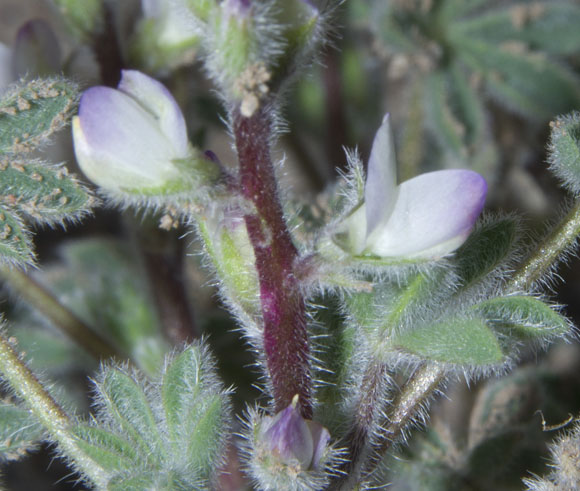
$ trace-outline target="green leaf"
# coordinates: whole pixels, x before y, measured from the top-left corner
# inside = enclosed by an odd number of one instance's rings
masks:
[[[575,193],[580,193],[580,112],[575,111],[567,115],[559,117],[551,124],[552,129],[549,150],[549,154],[550,170],[555,173],[571,191]]]
[[[361,327],[361,332],[369,337],[370,346],[379,346],[395,332],[413,324],[414,320],[419,317],[424,317],[429,311],[434,312],[439,310],[441,306],[454,292],[454,276],[447,268],[441,267],[433,270],[428,274],[416,274],[408,278],[406,282],[386,282],[376,285],[372,293],[360,292],[352,295],[346,299],[347,306],[357,325]]]
[[[569,322],[561,315],[542,301],[532,297],[515,295],[495,298],[477,304],[474,309],[486,319],[488,323],[501,332],[522,339],[532,339],[549,338],[565,336],[570,330]]]
[[[125,475],[117,477],[111,480],[108,486],[108,491],[178,491],[201,490],[210,489],[204,481],[194,482],[183,480],[169,472],[165,473],[146,471],[137,475]]]
[[[229,405],[226,394],[222,391],[219,383],[213,374],[214,369],[213,362],[206,351],[201,346],[192,345],[176,357],[168,367],[165,373],[161,390],[163,405],[170,434],[174,444],[174,461],[180,461],[185,459],[186,465],[193,465],[201,475],[209,479],[212,474],[215,462],[219,460],[225,446],[225,437],[229,423]]]
[[[46,222],[50,223],[68,218],[74,218],[87,211],[93,201],[89,193],[72,177],[68,176],[68,172],[64,166],[52,166],[36,161],[28,161],[17,158],[3,157],[0,161],[0,195],[4,196],[4,200],[17,210],[40,222]]]
[[[580,36],[578,36],[578,25],[580,25],[580,8],[572,3],[553,0],[548,1],[516,4],[508,8],[496,9],[483,14],[454,22],[449,27],[454,34],[481,40],[491,43],[497,43],[519,41],[528,45],[531,49],[560,55],[573,54],[580,49]]]
[[[517,238],[517,221],[509,216],[496,220],[491,220],[485,223],[479,224],[466,241],[456,252],[454,259],[462,285],[465,288],[484,278],[496,268],[509,259],[514,244]]]
[[[448,101],[449,109],[460,123],[462,143],[470,153],[474,153],[477,146],[480,146],[484,138],[483,133],[486,125],[484,109],[477,94],[468,80],[466,71],[457,63],[454,63],[449,67],[447,80],[448,88]]]
[[[119,241],[92,239],[67,244],[62,250],[67,269],[66,273],[54,277],[60,282],[53,287],[65,301],[70,300],[69,307],[88,323],[95,326],[106,336],[112,339],[121,349],[130,354],[137,366],[150,376],[155,375],[163,364],[163,358],[169,347],[160,330],[157,312],[148,292],[143,286],[145,283],[140,266],[127,247]]]
[[[88,425],[79,425],[72,429],[72,433],[77,437],[77,444],[81,450],[103,468],[113,472],[130,471],[141,463],[133,445],[122,438],[102,428]],[[148,458],[145,455],[140,458]]]
[[[33,262],[34,258],[34,254],[32,250],[32,244],[26,231],[23,227],[18,217],[12,214],[6,206],[0,205],[0,261],[16,264],[28,264]]]
[[[546,54],[528,52],[519,45],[515,44],[500,45],[478,41],[468,37],[462,36],[452,41],[458,48],[457,56],[473,69],[485,76],[487,91],[509,109],[537,119],[547,119],[558,113],[566,112],[580,103],[580,79],[567,68],[551,60]]]
[[[501,363],[503,359],[503,353],[494,334],[482,319],[472,318],[454,318],[406,331],[394,337],[391,343],[394,348],[417,356],[423,359],[437,362],[457,364],[471,366],[483,366]]]
[[[197,398],[199,398],[203,390],[202,381],[203,374],[201,349],[196,346],[192,346],[177,356],[167,368],[164,376],[161,390],[166,419],[170,434],[175,439],[180,438],[183,434],[182,424],[184,417],[184,413],[193,401],[194,404]]]
[[[103,405],[107,415],[112,417],[116,423],[139,448],[140,452],[146,455],[150,454],[152,458],[159,457],[158,453],[161,448],[160,437],[155,418],[143,389],[130,376],[118,369],[111,368],[106,370],[100,383],[97,384],[99,402]]]
[[[207,395],[188,410],[185,416],[184,427],[186,431],[182,436],[188,435],[186,439],[187,447],[187,461],[198,470],[199,474],[208,479],[215,473],[215,463],[220,461],[225,447],[226,436],[229,429],[228,412],[230,408],[222,393],[214,395]]]
[[[13,87],[0,101],[0,153],[21,153],[31,151],[45,143],[52,134],[62,128],[68,121],[77,104],[78,92],[77,86],[65,80],[53,79],[40,79]]]
[[[444,147],[446,151],[450,151],[462,158],[467,158],[466,150],[463,139],[467,131],[463,121],[458,118],[451,108],[448,102],[448,98],[450,94],[448,81],[442,71],[435,72],[427,79],[425,100],[429,101],[429,109],[428,113],[432,121],[431,124],[436,130],[435,134]]]
[[[29,410],[9,403],[3,400],[0,404],[0,460],[5,460],[10,461],[17,460],[26,456],[28,451],[35,449],[39,441],[43,439],[44,433],[40,425]]]
[[[457,22],[458,19],[464,16],[475,16],[477,10],[481,10],[482,5],[484,8],[489,2],[489,0],[445,0],[438,9],[438,13],[441,18],[448,21]]]

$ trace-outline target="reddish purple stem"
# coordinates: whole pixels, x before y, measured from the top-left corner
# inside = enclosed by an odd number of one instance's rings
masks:
[[[294,273],[294,264],[298,254],[287,227],[278,195],[277,183],[270,155],[270,142],[272,135],[272,123],[269,110],[263,107],[247,118],[236,111],[233,116],[233,127],[240,168],[240,181],[242,194],[254,204],[256,213],[245,215],[246,226],[254,251],[260,283],[260,291],[263,322],[263,340],[267,366],[272,384],[276,412],[283,410],[291,404],[293,396],[298,394],[303,418],[312,418],[311,383],[305,301]]]

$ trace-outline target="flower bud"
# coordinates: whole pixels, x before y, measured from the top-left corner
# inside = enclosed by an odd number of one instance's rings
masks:
[[[263,423],[259,437],[260,443],[271,452],[271,456],[280,463],[290,466],[296,466],[302,471],[318,468],[330,437],[328,431],[318,423],[306,420],[300,415],[297,394],[290,405],[268,421]]]
[[[199,42],[198,33],[196,29],[195,20],[188,11],[183,1],[159,0],[141,0],[143,17],[138,24],[135,37],[132,41],[131,50],[138,63],[152,71],[161,72],[174,69],[179,66],[191,63],[195,57]]]
[[[88,89],[81,98],[78,117],[73,118],[73,133],[76,157],[82,170],[91,180],[110,193],[126,193],[150,196],[171,194],[191,190],[192,180],[199,177],[199,172],[216,171],[214,164],[204,159],[197,158],[188,142],[184,118],[176,102],[167,89],[159,82],[137,71],[124,71],[118,89],[99,86]]]

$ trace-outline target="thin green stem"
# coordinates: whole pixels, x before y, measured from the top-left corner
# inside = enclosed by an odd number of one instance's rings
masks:
[[[96,484],[98,488],[105,489],[107,480],[107,472],[95,464],[78,446],[75,437],[68,431],[71,423],[69,417],[50,395],[35,376],[20,358],[4,335],[0,331],[0,370],[3,379],[7,381],[16,394],[25,401],[33,413],[50,434],[53,439],[57,441],[63,453],[68,457],[74,460],[79,470]]]
[[[1,268],[0,276],[6,281],[9,287],[26,301],[47,317],[52,323],[85,350],[97,359],[115,357],[122,359],[126,358],[105,339],[96,333],[85,323],[67,308],[59,302],[57,298],[43,286],[22,270],[15,268]]]
[[[578,200],[566,216],[537,247],[525,261],[516,271],[506,286],[508,290],[515,291],[526,291],[557,263],[563,252],[575,242],[580,232],[580,200]]]

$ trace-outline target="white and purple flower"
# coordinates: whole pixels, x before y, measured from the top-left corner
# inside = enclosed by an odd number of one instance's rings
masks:
[[[397,185],[396,180],[396,162],[388,113],[376,135],[372,146],[364,192],[364,201],[344,222],[346,234],[346,248],[355,256],[420,260],[437,259],[454,251],[466,240],[483,208],[488,185],[483,177],[471,170],[442,170],[423,174]]]
[[[148,195],[176,192],[188,185],[177,163],[192,157],[192,150],[188,142],[185,120],[177,103],[170,93],[161,83],[138,71],[127,70],[122,72],[122,78],[117,89],[101,86],[89,88],[81,97],[78,116],[73,117],[73,132],[75,152],[79,165],[86,176],[106,191],[114,193],[120,192]]]

